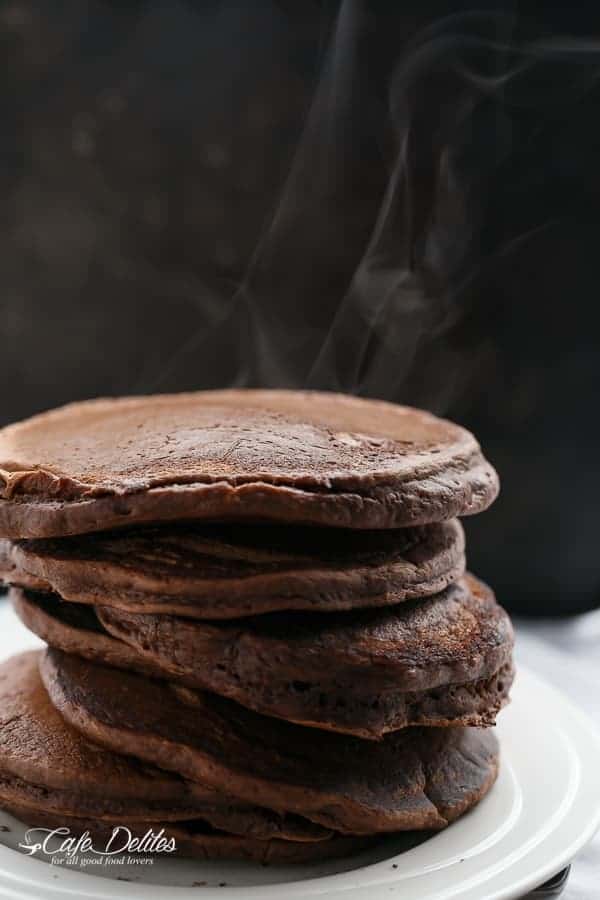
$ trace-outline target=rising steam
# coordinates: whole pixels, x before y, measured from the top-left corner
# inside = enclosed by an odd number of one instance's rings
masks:
[[[361,0],[344,0],[329,38],[306,121],[276,203],[258,238],[250,266],[221,313],[188,339],[182,352],[195,356],[200,386],[210,386],[212,369],[229,357],[231,384],[331,389],[420,403],[442,411],[464,390],[485,359],[487,345],[470,339],[468,323],[473,311],[484,305],[499,266],[506,267],[551,221],[534,221],[527,229],[508,230],[493,244],[486,237],[487,200],[492,180],[512,156],[515,121],[528,116],[533,120],[587,92],[597,75],[600,52],[596,45],[526,37],[522,23],[506,15],[468,14],[443,19],[409,39],[397,33],[389,59],[378,64],[373,19]]]

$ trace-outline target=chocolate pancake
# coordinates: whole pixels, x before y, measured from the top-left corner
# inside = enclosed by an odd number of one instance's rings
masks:
[[[147,761],[227,793],[243,801],[294,812],[338,832],[362,834],[413,829],[440,829],[472,806],[489,790],[497,775],[498,751],[496,739],[490,730],[471,728],[410,728],[395,732],[378,743],[306,728],[254,713],[224,698],[163,683],[93,663],[49,649],[41,662],[41,673],[50,697],[66,720],[93,741]]]
[[[191,782],[147,764],[112,753],[91,743],[64,721],[52,704],[42,684],[38,668],[40,652],[27,652],[0,664],[0,806],[10,810],[20,809],[20,817],[33,823],[41,812],[57,817],[73,816],[112,823],[184,821],[202,819],[206,825],[257,839],[289,839],[295,842],[328,840],[332,833],[299,817],[243,803],[198,782]]]
[[[464,534],[457,520],[401,530],[360,532],[287,526],[197,525],[150,527],[52,540],[23,541],[12,546],[13,571],[5,577],[24,586],[46,585],[67,600],[109,606],[131,611],[167,613],[207,619],[226,619],[284,609],[334,610],[388,605],[437,593],[464,573]]]
[[[100,607],[95,612],[107,631],[136,650],[141,661],[155,663],[167,678],[221,694],[259,712],[303,724],[375,738],[408,725],[491,725],[507,698],[513,675],[512,662],[513,633],[509,617],[496,602],[492,591],[470,575],[435,597],[386,609],[334,614],[280,613],[219,625],[168,616],[138,614]]]
[[[229,390],[185,394],[101,400],[69,405],[0,430],[0,535],[15,538],[60,536],[95,531],[136,523],[191,519],[216,520],[261,520],[366,529],[395,528],[444,520],[481,511],[491,503],[498,492],[498,476],[484,458],[474,437],[462,428],[416,409],[336,394],[291,391]]]
[[[0,539],[0,586],[13,583],[17,583],[21,586],[35,590],[49,590],[50,586],[46,581],[35,576],[19,567],[14,558],[15,546],[10,540]]]
[[[93,607],[62,601],[56,594],[28,591],[22,588],[11,587],[9,597],[18,616],[25,626],[52,647],[119,668],[129,669],[155,677],[165,677],[164,670],[151,660],[145,661],[134,648],[110,635],[98,619]]]
[[[345,836],[333,834],[325,840],[308,842],[275,839],[261,840],[248,836],[229,834],[212,828],[205,822],[198,820],[158,823],[154,822],[124,821],[109,827],[107,823],[63,814],[57,815],[42,808],[33,810],[28,806],[20,804],[17,799],[10,802],[0,798],[3,807],[10,813],[33,827],[53,828],[69,827],[70,836],[88,834],[91,838],[95,847],[104,849],[112,838],[111,851],[124,846],[124,842],[130,837],[145,839],[148,847],[148,830],[161,835],[165,841],[174,840],[175,850],[169,855],[204,859],[242,859],[266,863],[298,863],[346,856],[366,848],[376,841],[376,837]],[[144,851],[143,856],[152,855],[152,850]]]
[[[10,596],[23,623],[53,647],[91,659],[218,693],[262,713],[307,725],[374,739],[408,725],[491,725],[506,702],[513,677],[512,661],[513,634],[510,620],[489,589],[471,575],[434,598],[389,609],[337,614],[282,613],[218,624],[166,616],[129,613],[101,607],[94,609],[58,600],[55,595],[26,593],[13,587]]]

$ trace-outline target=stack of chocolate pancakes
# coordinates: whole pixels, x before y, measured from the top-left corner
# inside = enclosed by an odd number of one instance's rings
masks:
[[[0,666],[0,805],[28,823],[105,835],[121,823],[135,834],[161,830],[187,855],[297,861],[347,854],[392,831],[441,829],[478,802],[496,780],[499,747],[491,728],[513,681],[511,624],[489,588],[465,571],[464,536],[457,517],[483,511],[497,495],[497,477],[470,433],[424,412],[376,401],[312,392],[231,390],[85,402],[47,413],[0,430],[0,570],[22,622],[49,644],[45,651],[18,656]]]

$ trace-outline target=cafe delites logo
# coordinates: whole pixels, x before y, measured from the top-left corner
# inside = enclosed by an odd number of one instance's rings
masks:
[[[88,831],[72,835],[69,827],[65,826],[54,828],[37,827],[28,829],[18,846],[30,856],[38,854],[48,857],[53,864],[79,866],[99,865],[152,864],[156,854],[172,854],[176,849],[176,839],[166,835],[164,828],[156,832],[149,828],[144,834],[134,834],[127,826],[119,825],[113,827],[102,841],[92,837]]]

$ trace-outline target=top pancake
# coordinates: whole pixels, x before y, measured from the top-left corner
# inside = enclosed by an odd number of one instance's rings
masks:
[[[342,395],[313,392],[250,390],[229,390],[102,400],[72,404],[0,430],[0,536],[17,538],[58,536],[96,531],[135,523],[180,520],[255,520],[360,528],[389,528],[428,523],[480,512],[492,502],[499,488],[496,473],[484,458],[474,436],[458,426],[415,409]]]

